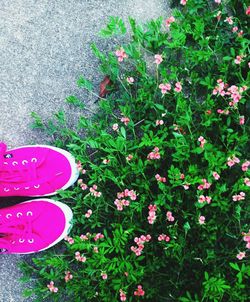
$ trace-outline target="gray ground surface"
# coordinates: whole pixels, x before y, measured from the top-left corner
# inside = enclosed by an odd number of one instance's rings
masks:
[[[161,15],[169,16],[168,0],[124,0],[120,1],[110,0],[0,0],[0,97],[0,141],[4,141],[11,147],[34,143],[46,143],[51,139],[44,134],[30,129],[30,112],[35,111],[45,120],[51,117],[53,113],[61,109],[67,110],[70,124],[73,126],[79,114],[72,110],[64,101],[65,97],[72,94],[76,94],[82,97],[88,107],[93,108],[93,100],[77,88],[75,83],[79,75],[83,74],[97,85],[100,81],[100,76],[97,71],[98,63],[92,54],[90,48],[90,42],[96,42],[102,49],[115,48],[111,44],[100,39],[97,34],[111,15],[125,17],[132,16],[141,21],[145,21]],[[17,282],[21,274],[17,267],[18,261],[27,259],[32,256],[10,256],[0,255],[0,302],[19,302],[24,301],[21,294],[23,287]]]

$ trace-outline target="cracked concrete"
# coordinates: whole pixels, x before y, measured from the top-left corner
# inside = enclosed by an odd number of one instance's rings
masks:
[[[31,120],[30,113],[35,110],[45,121],[51,117],[53,113],[61,109],[67,111],[71,126],[75,123],[77,116],[64,101],[68,95],[77,94],[84,100],[86,106],[92,106],[93,100],[77,88],[75,82],[82,73],[96,85],[101,81],[98,72],[98,60],[91,54],[90,43],[95,41],[102,49],[113,48],[110,42],[101,40],[97,34],[107,21],[109,16],[122,16],[125,21],[129,15],[141,22],[161,16],[170,16],[170,10],[167,0],[82,0],[0,0],[0,6],[0,90],[1,94],[0,119],[0,141],[5,141],[9,147],[15,147],[26,144],[37,143],[47,143],[51,139],[43,133],[30,129]],[[16,264],[21,260],[27,259],[32,256],[8,255],[0,255],[0,302],[11,302],[32,301],[32,299],[24,300],[22,296],[23,286],[17,280],[22,276]]]

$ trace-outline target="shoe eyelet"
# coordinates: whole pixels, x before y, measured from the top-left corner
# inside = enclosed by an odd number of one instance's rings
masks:
[[[26,187],[23,189],[27,190],[31,188],[30,187]]]
[[[5,193],[6,192],[9,192],[11,190],[7,188],[4,188]]]
[[[32,238],[33,239],[28,239],[29,244],[30,243],[34,243],[34,239]]]
[[[14,190],[17,191],[21,188],[15,188],[14,186]]]
[[[14,166],[18,165],[18,162],[17,161],[13,161],[12,164]]]
[[[25,239],[21,239],[20,237],[19,242],[20,243],[24,243],[25,241]]]
[[[31,162],[37,162],[37,158],[33,158],[32,157]]]
[[[34,185],[34,188],[37,189],[41,186],[40,185],[36,185],[38,186]]]
[[[6,162],[2,163],[5,165],[8,165],[8,163]]]
[[[8,250],[4,248],[0,248],[0,253],[7,252]]]
[[[29,211],[25,214],[28,216],[32,216],[34,214],[30,211]]]
[[[27,160],[23,160],[22,163],[24,165],[28,163],[28,161]]]
[[[22,216],[24,215],[20,212],[18,212],[16,216],[17,216],[18,219],[21,215]]]
[[[6,214],[6,218],[8,219],[13,216],[11,215],[13,214],[8,213],[10,214]]]

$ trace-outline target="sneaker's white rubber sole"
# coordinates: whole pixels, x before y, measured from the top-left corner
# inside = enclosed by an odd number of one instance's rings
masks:
[[[36,147],[43,147],[51,149],[60,153],[65,156],[68,160],[71,167],[71,176],[67,183],[59,190],[65,190],[71,186],[75,183],[79,176],[79,172],[76,164],[75,159],[72,155],[72,154],[65,150],[52,146],[46,145],[42,145],[36,144],[38,145],[26,145],[22,146],[12,149],[6,151],[6,152],[10,152],[17,149],[26,148],[31,147],[29,148]],[[58,193],[57,192],[57,191],[42,195],[24,195],[27,197],[33,197],[48,196],[52,196]]]
[[[36,251],[32,251],[24,253],[10,253],[13,254],[30,254],[40,252],[46,250],[50,248],[58,243],[66,237],[70,231],[72,227],[72,223],[71,222],[73,218],[73,214],[72,211],[69,206],[61,202],[49,199],[33,199],[35,200],[31,200],[23,202],[24,203],[28,203],[32,202],[43,201],[51,203],[59,207],[63,212],[65,216],[65,227],[62,233],[58,238],[58,239],[53,242],[48,246],[40,250]]]

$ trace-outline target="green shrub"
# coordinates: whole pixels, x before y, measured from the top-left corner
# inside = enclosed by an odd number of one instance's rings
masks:
[[[228,19],[230,12],[235,13],[235,1],[226,1],[221,4],[200,0],[190,0],[179,10],[173,10],[173,17],[163,22],[162,17],[143,26],[137,25],[134,19],[129,20],[132,32],[131,41],[122,47],[114,45],[114,51],[105,56],[94,44],[92,49],[101,62],[101,70],[110,80],[107,96],[99,99],[99,110],[91,120],[81,116],[76,131],[66,128],[64,112],[57,113],[55,120],[44,125],[38,115],[34,114],[35,126],[55,135],[55,145],[67,148],[79,162],[79,168],[82,172],[77,185],[70,191],[60,192],[57,199],[67,201],[74,211],[74,226],[69,237],[58,247],[38,255],[31,264],[23,263],[24,282],[32,276],[37,280],[33,291],[26,291],[25,296],[35,293],[38,302],[44,299],[75,301],[183,301],[247,301],[247,285],[250,273],[246,258],[250,247],[247,220],[249,209],[247,202],[250,181],[247,158],[248,124],[249,73],[247,27],[246,2],[242,1],[234,17]],[[101,36],[108,37],[127,33],[125,26],[120,18],[111,18],[107,27],[101,31]],[[82,76],[77,84],[93,93],[93,85]],[[83,104],[75,95],[66,99],[69,103],[83,108]],[[52,280],[58,289],[58,293],[50,292],[47,286]]]

